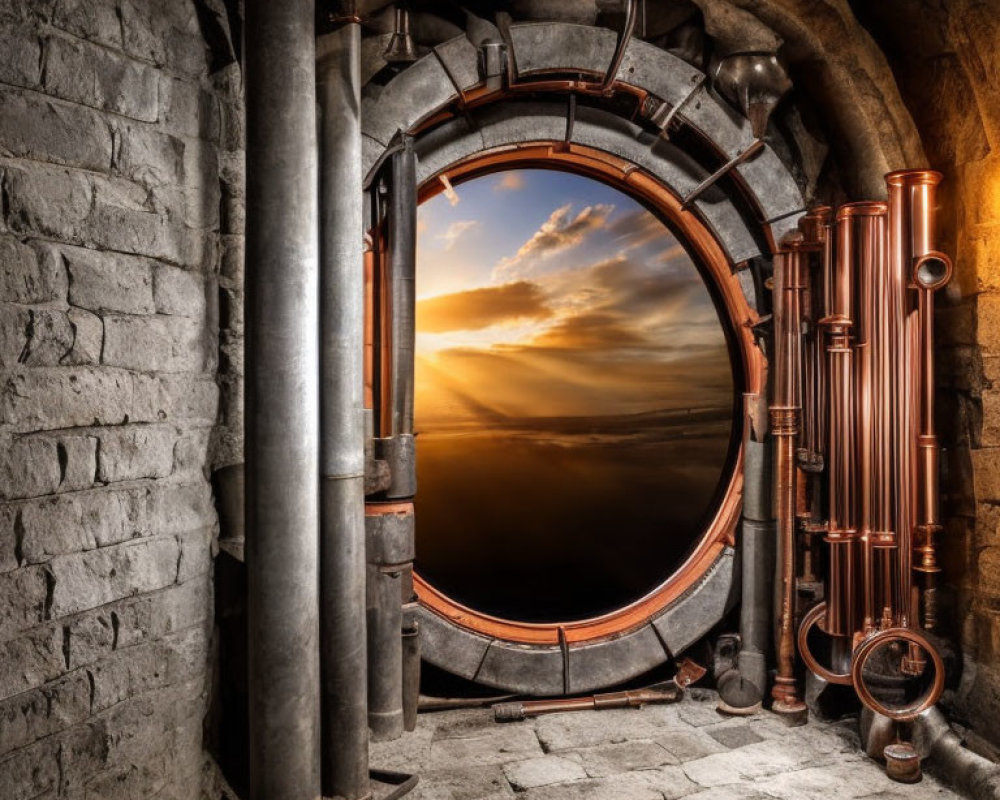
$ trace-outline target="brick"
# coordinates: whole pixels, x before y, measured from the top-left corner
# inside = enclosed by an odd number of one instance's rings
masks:
[[[67,278],[65,267],[59,254],[48,246],[37,249],[22,243],[13,237],[0,235],[0,302],[10,302],[24,304],[46,303],[64,299],[67,291]]]
[[[72,170],[36,167],[29,171],[14,169],[6,170],[5,179],[9,202],[8,223],[12,230],[27,234],[36,233],[70,242],[82,240],[86,231],[85,222],[90,213],[93,196],[92,187],[87,176]]]
[[[0,140],[14,156],[104,172],[111,168],[112,140],[109,127],[100,114],[84,107],[62,103],[38,96],[2,91],[0,95]]]
[[[121,120],[113,123],[115,150],[112,165],[115,173],[148,187],[154,187],[179,183],[182,176],[182,167],[185,148],[184,142],[178,138],[164,133],[153,126]]]
[[[8,572],[19,567],[21,531],[20,526],[20,510],[17,505],[6,502],[0,502],[0,573]]]
[[[200,268],[206,256],[206,244],[192,231],[172,223],[160,213],[96,202],[87,222],[87,241],[103,249],[146,256],[179,265]]]
[[[13,799],[45,797],[47,792],[55,793],[59,785],[61,772],[59,761],[59,742],[53,739],[47,739],[20,750],[0,760],[0,784]]]
[[[156,70],[146,65],[85,42],[52,37],[46,41],[46,66],[44,82],[46,92],[68,100],[150,123],[158,117],[158,78]]]
[[[189,481],[204,479],[208,473],[209,463],[209,450],[212,434],[211,428],[198,428],[187,430],[178,438],[174,454],[174,473],[177,478]]]
[[[176,430],[172,426],[152,425],[108,428],[99,432],[100,443],[97,462],[97,480],[105,483],[167,477],[172,473],[174,464],[174,448],[178,438]]]
[[[975,498],[977,502],[992,501],[1000,501],[1000,448],[989,447],[980,449],[972,450],[971,454],[975,486]]]
[[[20,506],[21,545],[22,557],[26,563],[38,563],[57,555],[76,553],[126,542],[132,539],[160,532],[153,517],[153,489],[149,487],[121,490],[108,490],[98,489],[36,500]]]
[[[196,376],[179,374],[158,375],[159,397],[159,405],[165,412],[169,419],[214,424],[218,417],[219,388],[214,379]]]
[[[215,145],[199,140],[190,140],[184,151],[184,172],[185,222],[189,227],[210,230],[218,230],[220,226],[220,208],[222,197],[219,175],[220,170],[218,150]]]
[[[212,567],[212,549],[214,542],[214,528],[203,528],[182,533],[178,538],[181,554],[178,566],[178,582],[192,581],[197,578],[208,575]]]
[[[215,507],[212,500],[211,488],[207,482],[203,480],[194,484],[157,484],[150,489],[149,522],[151,529],[159,533],[179,533],[215,524],[216,516]]]
[[[40,309],[30,310],[25,346],[19,361],[26,366],[57,366],[69,354],[73,346],[75,334],[66,312],[60,310]]]
[[[37,36],[30,29],[13,27],[0,27],[0,82],[13,85],[32,88],[38,86],[41,78],[41,45]]]
[[[84,724],[76,726],[54,737],[59,746],[60,778],[60,788],[65,797],[79,797],[83,794],[86,783],[103,770],[107,762],[111,736],[103,719],[93,719]]]
[[[103,346],[103,322],[99,316],[79,308],[71,308],[67,313],[67,318],[73,330],[73,345],[71,350],[62,360],[62,364],[73,365],[94,365],[99,363]]]
[[[49,563],[53,579],[51,614],[56,618],[99,606],[118,599],[160,589],[173,583],[176,577],[179,548],[177,541],[171,537],[136,541],[79,554],[54,557]]]
[[[180,372],[201,372],[206,366],[207,352],[205,331],[199,321],[180,317],[158,316],[154,317],[116,316],[104,317],[104,347],[102,360],[105,364],[145,371]]]
[[[61,482],[61,474],[56,441],[50,438],[35,436],[17,437],[0,450],[0,499],[8,500],[52,494],[57,491]]]
[[[160,95],[162,99],[162,122],[165,128],[172,133],[193,139],[201,138],[211,141],[218,141],[220,126],[220,113],[218,101],[212,94],[203,89],[196,83],[164,76],[160,82]]]
[[[58,0],[53,11],[52,25],[78,37],[120,49],[122,45],[122,29],[117,0]]]
[[[69,277],[69,301],[72,305],[95,312],[112,311],[136,314],[148,314],[154,312],[152,267],[149,260],[117,253],[102,253],[78,247],[67,247],[62,250]]]
[[[49,577],[46,568],[33,566],[19,569],[0,575],[0,642],[5,641],[22,632],[42,622],[46,618]]]
[[[79,671],[41,688],[17,695],[0,702],[0,753],[6,753],[82,722],[91,714],[91,686],[87,675]]]
[[[0,698],[6,699],[12,696],[38,687],[62,676],[67,668],[64,650],[64,638],[62,626],[49,624],[29,631],[5,643],[0,650]]]
[[[0,499],[19,499],[89,488],[94,483],[96,440],[91,436],[78,434],[52,435],[41,434],[16,437],[0,452]]]
[[[154,294],[156,310],[159,314],[183,316],[199,319],[204,319],[207,307],[206,300],[206,282],[200,275],[174,267],[160,264],[155,267],[153,275]]]
[[[28,309],[11,306],[0,307],[0,369],[12,369],[20,364],[27,345],[28,335],[31,317],[31,313]]]
[[[56,367],[9,373],[0,380],[0,421],[18,431],[32,431],[95,425],[117,425],[129,420],[138,421],[133,408],[133,376],[125,371],[105,368],[73,367]]]
[[[984,355],[1000,355],[1000,293],[994,292],[982,293],[978,298],[977,307],[979,324],[977,329],[979,342],[983,349]]]

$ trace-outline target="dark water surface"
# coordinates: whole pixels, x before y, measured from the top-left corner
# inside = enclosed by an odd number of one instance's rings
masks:
[[[418,492],[416,504],[418,571],[436,587],[469,607],[492,615],[524,621],[553,622],[585,618],[621,607],[654,589],[678,568],[704,530],[728,455],[732,420],[729,408],[690,413],[638,415],[623,426],[621,418],[561,420],[549,430],[514,428],[487,431],[470,428],[418,435]]]

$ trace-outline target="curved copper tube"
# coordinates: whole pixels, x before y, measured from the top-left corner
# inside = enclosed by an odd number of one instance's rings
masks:
[[[798,630],[797,642],[799,651],[806,666],[809,670],[827,682],[842,685],[852,685],[851,673],[836,673],[819,663],[812,652],[808,642],[809,634],[825,617],[827,606],[826,602],[821,602],[810,609],[803,617]]]
[[[875,712],[898,721],[912,720],[921,713],[936,704],[943,692],[945,675],[943,661],[939,652],[922,633],[915,629],[904,627],[897,627],[879,631],[867,637],[856,649],[852,660],[851,677],[855,690],[863,704]],[[925,693],[916,700],[905,707],[899,708],[888,705],[879,701],[865,681],[864,669],[872,655],[882,646],[887,646],[894,641],[907,642],[909,654],[918,649],[929,656],[929,662],[934,670],[933,680]]]

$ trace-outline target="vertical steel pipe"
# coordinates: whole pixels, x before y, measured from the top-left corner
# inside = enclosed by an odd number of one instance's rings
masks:
[[[802,248],[802,235],[797,232],[786,236],[775,259],[774,281],[775,353],[773,400],[770,410],[771,431],[775,441],[775,515],[778,537],[776,595],[776,628],[777,672],[772,692],[772,710],[785,715],[789,721],[804,722],[808,710],[799,695],[795,673],[796,649],[794,627],[795,576],[796,477],[795,454],[799,434],[801,403],[801,296],[803,288],[802,272],[806,255]]]
[[[368,529],[369,723],[373,738],[384,740],[398,737],[404,730],[403,688],[419,680],[419,659],[409,658],[405,663],[409,672],[404,675],[403,646],[403,602],[412,599],[403,590],[413,582],[405,580],[412,572],[415,529],[411,502],[417,488],[414,437],[415,278],[417,206],[416,159],[411,139],[405,136],[391,160],[390,183],[384,232],[385,248],[376,285],[380,315],[380,359],[378,399],[380,437],[375,441],[376,457],[388,464],[389,478],[383,501],[368,503],[366,524]],[[417,642],[408,640],[408,652],[420,646]]]
[[[320,795],[319,560],[319,275],[314,2],[310,0],[248,0],[246,5],[247,215],[246,248],[246,520],[247,526],[250,797],[259,800],[314,800]]]
[[[366,580],[364,495],[365,463],[364,372],[365,281],[360,114],[360,23],[350,20],[317,40],[317,71],[320,108],[321,287],[320,352],[321,583],[322,766],[324,795],[354,800],[369,795],[366,657]]]
[[[404,584],[413,560],[414,519],[412,502],[371,502],[366,505],[367,568],[368,674],[368,720],[372,738],[377,741],[398,738],[404,729],[403,686],[403,603]]]

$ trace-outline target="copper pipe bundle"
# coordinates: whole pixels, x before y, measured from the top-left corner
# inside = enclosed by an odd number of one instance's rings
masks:
[[[783,462],[783,453],[801,436],[800,465],[808,472],[822,475],[826,493],[812,492],[813,501],[798,509],[804,531],[826,529],[825,600],[803,616],[796,642],[807,667],[828,681],[853,684],[864,704],[894,719],[911,719],[937,701],[943,686],[943,666],[939,653],[920,628],[933,628],[935,618],[936,535],[940,531],[938,480],[939,451],[934,422],[933,295],[952,276],[951,260],[934,247],[934,192],[941,175],[922,169],[888,174],[889,201],[848,203],[836,212],[835,231],[824,227],[830,211],[820,208],[805,216],[799,226],[804,236],[786,238],[776,259],[774,289],[776,379],[772,399],[772,430],[777,442],[776,510],[783,564],[794,563],[794,540],[786,535],[795,510],[787,501],[796,481]],[[922,692],[895,707],[879,699],[880,670],[895,662],[902,677],[916,679]],[[784,639],[786,607],[780,609],[777,699],[794,695],[794,651],[790,662]],[[832,652],[853,652],[849,672],[840,665],[823,666],[811,651],[810,634],[816,627],[832,639]],[[810,282],[802,252],[809,250],[823,254]],[[811,581],[811,565],[804,562],[798,580]]]

